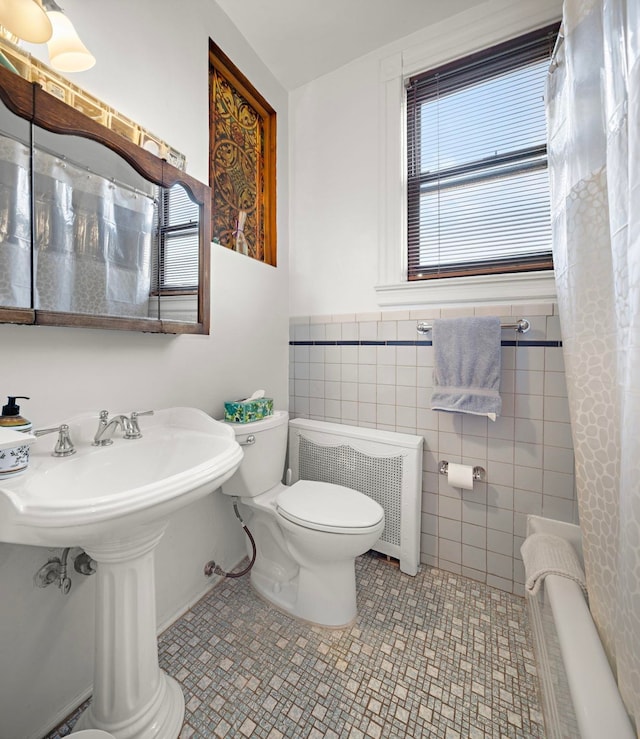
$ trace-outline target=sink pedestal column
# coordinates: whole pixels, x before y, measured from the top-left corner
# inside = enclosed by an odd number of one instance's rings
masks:
[[[184,698],[178,683],[159,669],[156,630],[154,551],[166,528],[166,522],[158,524],[141,528],[134,536],[127,535],[127,539],[89,545],[83,548],[98,562],[96,590],[96,615],[93,698],[90,705],[78,722],[76,729],[101,729],[111,733],[118,739],[177,739],[184,719]]]

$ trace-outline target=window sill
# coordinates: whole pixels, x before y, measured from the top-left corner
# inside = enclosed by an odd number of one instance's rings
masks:
[[[553,270],[536,272],[473,276],[379,285],[375,287],[378,305],[387,307],[400,306],[418,306],[435,305],[443,307],[470,303],[476,305],[503,303],[509,304],[556,301],[556,290]]]

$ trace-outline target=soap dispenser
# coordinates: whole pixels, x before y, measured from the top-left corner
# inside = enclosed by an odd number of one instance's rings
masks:
[[[28,432],[32,430],[32,423],[20,414],[20,407],[16,403],[16,399],[30,399],[25,396],[8,396],[8,403],[2,407],[2,415],[0,415],[0,426],[10,428],[15,431]]]
[[[20,408],[16,403],[16,399],[30,399],[25,396],[9,396],[7,404],[2,407],[2,413],[0,417],[0,480],[22,473],[26,470],[29,462],[29,444],[36,439],[28,433],[32,430],[32,423],[20,414]],[[19,440],[24,433],[25,439],[23,444]]]

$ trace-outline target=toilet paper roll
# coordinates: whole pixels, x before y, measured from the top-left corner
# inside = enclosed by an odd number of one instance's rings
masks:
[[[458,464],[449,462],[447,474],[448,482],[449,486],[470,490],[473,488],[473,469],[471,466]]]

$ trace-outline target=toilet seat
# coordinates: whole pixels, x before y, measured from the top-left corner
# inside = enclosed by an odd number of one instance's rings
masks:
[[[276,508],[279,515],[291,522],[310,529],[335,533],[350,534],[362,534],[379,525],[384,518],[383,508],[375,501],[362,493],[340,485],[315,481],[301,480],[279,493],[276,502]]]

